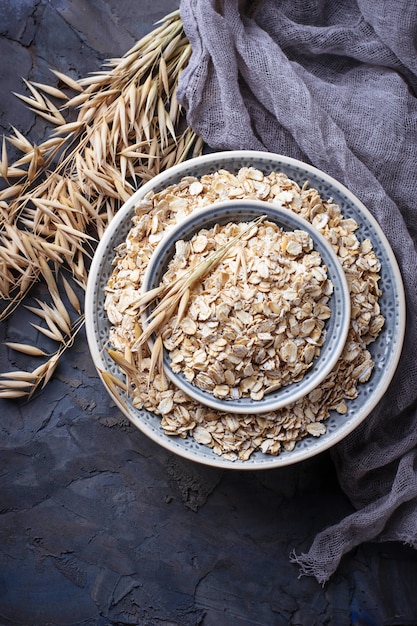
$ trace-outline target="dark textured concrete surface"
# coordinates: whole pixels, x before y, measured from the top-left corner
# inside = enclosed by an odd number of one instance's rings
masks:
[[[298,568],[289,561],[291,550],[307,551],[317,531],[342,518],[352,509],[340,489],[328,454],[296,466],[267,472],[225,472],[189,463],[161,449],[130,425],[112,404],[101,386],[87,351],[85,336],[80,335],[46,390],[29,403],[0,401],[0,624],[37,626],[110,625],[170,626],[323,625],[360,625],[411,626],[417,623],[417,559],[414,551],[399,545],[364,545],[344,558],[337,573],[324,588],[308,577],[298,578]],[[160,18],[179,6],[174,0],[4,0],[0,1],[0,128],[6,134],[12,125],[35,140],[43,136],[45,128],[11,93],[24,93],[23,78],[55,84],[49,67],[79,78],[98,68],[105,58],[121,55]],[[24,312],[0,326],[0,340],[24,341],[30,332]],[[0,346],[0,371],[21,367],[20,359]]]

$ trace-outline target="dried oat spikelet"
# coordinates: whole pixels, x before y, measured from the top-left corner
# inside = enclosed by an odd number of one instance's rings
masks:
[[[51,320],[44,316],[41,312],[41,308],[38,313],[47,323],[47,328],[41,326],[36,324],[31,324],[41,333],[53,340],[58,342],[59,346],[55,352],[49,354],[35,346],[13,342],[5,342],[6,347],[20,353],[34,357],[40,357],[45,359],[42,363],[33,370],[23,371],[25,370],[7,372],[0,374],[0,398],[7,399],[22,397],[26,396],[30,398],[37,390],[44,388],[51,378],[64,352],[72,346],[78,333],[84,325],[84,317],[82,316],[76,319],[71,325],[68,335],[63,336],[52,321],[53,332],[50,329]]]
[[[191,52],[190,44],[184,34],[178,10],[168,16],[121,58],[110,59],[102,70],[78,80],[53,70],[59,82],[58,87],[26,81],[27,95],[16,95],[36,114],[48,122],[52,128],[50,135],[40,144],[34,144],[14,127],[10,136],[3,138],[0,161],[0,297],[3,302],[0,319],[5,319],[24,301],[31,287],[39,280],[50,281],[50,272],[66,299],[75,304],[75,293],[64,280],[63,269],[68,270],[76,284],[84,290],[87,280],[87,268],[95,246],[117,210],[141,184],[163,170],[201,152],[202,142],[185,123],[185,118],[175,96],[179,75],[187,63]],[[36,325],[40,333],[60,342],[59,356],[71,345],[74,335],[67,332],[70,327],[61,304],[61,292],[51,291],[52,305],[43,305],[32,311],[39,316],[41,310],[47,327]],[[40,375],[43,381],[50,375],[58,357],[52,356],[47,371]],[[8,144],[21,155],[13,161],[9,156]],[[9,388],[1,394],[23,394],[22,390]],[[78,314],[82,315],[82,303],[78,302]]]
[[[40,348],[29,344],[13,342],[6,342],[5,346],[14,351],[36,359],[41,358],[43,362],[32,371],[21,370],[16,372],[7,372],[0,375],[0,398],[14,398],[26,396],[30,397],[39,389],[44,388],[52,376],[63,353],[72,346],[78,333],[84,325],[84,317],[80,310],[80,304],[74,290],[67,279],[63,285],[63,289],[71,306],[78,315],[73,321],[61,297],[59,288],[52,271],[48,264],[42,259],[40,263],[40,270],[48,288],[51,299],[50,303],[44,302],[37,298],[33,299],[39,307],[25,305],[26,309],[39,319],[40,323],[31,323],[32,327],[42,336],[55,343],[57,347],[51,354]]]
[[[162,339],[159,333],[161,329],[173,315],[176,315],[176,326],[180,323],[186,310],[192,287],[215,267],[239,241],[256,229],[259,224],[266,219],[265,215],[257,218],[251,222],[237,235],[228,242],[211,253],[207,258],[202,260],[197,266],[189,270],[171,285],[157,287],[143,294],[135,305],[144,312],[155,300],[160,299],[156,307],[152,310],[147,319],[147,324],[138,338],[132,346],[132,351],[138,350],[155,334],[156,338],[152,345],[151,364],[149,375],[150,379],[156,370],[163,374],[163,363],[162,354],[163,346]]]

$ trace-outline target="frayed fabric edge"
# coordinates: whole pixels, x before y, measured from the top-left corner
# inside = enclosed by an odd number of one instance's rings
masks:
[[[398,542],[404,545],[413,549],[417,550],[417,538],[415,535],[411,535],[407,533],[397,533],[395,537],[391,538],[390,536],[386,536],[382,535],[378,542]]]
[[[322,568],[306,553],[301,553],[298,556],[294,549],[290,555],[290,562],[298,565],[300,569],[298,578],[305,576],[310,576],[315,578],[320,585],[324,587],[333,572],[324,572]]]
[[[400,541],[405,545],[414,549],[417,549],[417,538],[415,537],[411,538],[411,537],[406,536],[400,539]]]
[[[299,566],[299,573],[298,578],[305,576],[314,577],[323,588],[337,568],[337,566],[329,571],[326,570],[325,566],[318,564],[317,561],[306,553],[297,554],[294,549],[290,554],[289,558],[290,562]],[[383,536],[374,539],[372,542],[379,543],[394,541],[417,550],[417,537],[404,533],[400,533],[395,538]]]

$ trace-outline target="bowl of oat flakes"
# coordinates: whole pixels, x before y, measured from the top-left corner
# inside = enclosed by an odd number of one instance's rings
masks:
[[[142,289],[144,301],[159,288],[154,300],[147,302],[141,317],[143,333],[136,343],[137,347],[146,342],[151,354],[162,349],[161,362],[166,377],[190,398],[217,411],[248,415],[270,413],[299,400],[315,389],[327,376],[336,364],[345,345],[350,323],[350,297],[346,276],[331,243],[301,216],[281,206],[259,200],[243,199],[218,202],[193,212],[168,231],[155,249],[143,276]],[[148,338],[147,328],[168,309],[168,314]],[[154,355],[155,364],[159,357]]]
[[[100,241],[91,264],[85,302],[86,330],[91,356],[110,398],[136,428],[159,445],[180,456],[203,464],[230,469],[268,469],[300,462],[334,446],[361,424],[383,396],[394,375],[401,352],[405,325],[405,302],[401,276],[395,257],[379,225],[364,205],[343,185],[318,169],[286,156],[254,151],[233,151],[208,154],[172,167],[143,185],[116,214]],[[193,398],[172,382],[162,369],[161,350],[152,350],[147,341],[141,344],[140,337],[149,330],[143,319],[143,280],[159,244],[191,215],[215,204],[245,200],[258,201],[300,216],[330,244],[346,277],[350,302],[350,321],[346,340],[337,361],[323,381],[297,400],[266,413],[221,411]],[[238,261],[231,256],[232,270],[248,261],[246,254]],[[229,303],[218,310],[220,318],[227,319]],[[273,218],[269,215],[257,228],[269,228]],[[243,222],[229,221],[239,233]],[[236,358],[245,357],[245,351],[238,347]],[[230,373],[224,372],[225,380],[233,383]],[[151,332],[160,345],[163,339]],[[194,236],[201,237],[202,224]],[[196,250],[205,243],[200,237]],[[185,295],[180,308],[186,310]],[[254,216],[247,215],[248,226]],[[294,349],[289,343],[288,354]]]

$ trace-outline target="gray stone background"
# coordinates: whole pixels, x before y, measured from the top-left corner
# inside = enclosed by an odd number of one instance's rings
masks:
[[[0,624],[36,626],[111,625],[170,626],[323,625],[414,626],[417,622],[417,554],[406,546],[365,544],[345,557],[333,579],[323,588],[311,577],[298,578],[298,568],[289,561],[291,550],[307,551],[317,532],[350,512],[352,508],[339,487],[328,453],[294,467],[260,472],[222,471],[189,463],[156,446],[127,422],[109,400],[90,360],[84,335],[80,335],[45,391],[28,403],[0,400]],[[45,124],[37,119],[11,93],[26,93],[22,78],[57,84],[50,67],[77,78],[99,69],[104,59],[121,55],[159,19],[179,6],[175,0],[0,0],[0,128],[6,135],[12,125],[35,141],[44,137]],[[28,320],[21,311],[0,327],[0,341],[25,341],[29,334]],[[0,371],[20,367],[19,359],[0,345]]]

